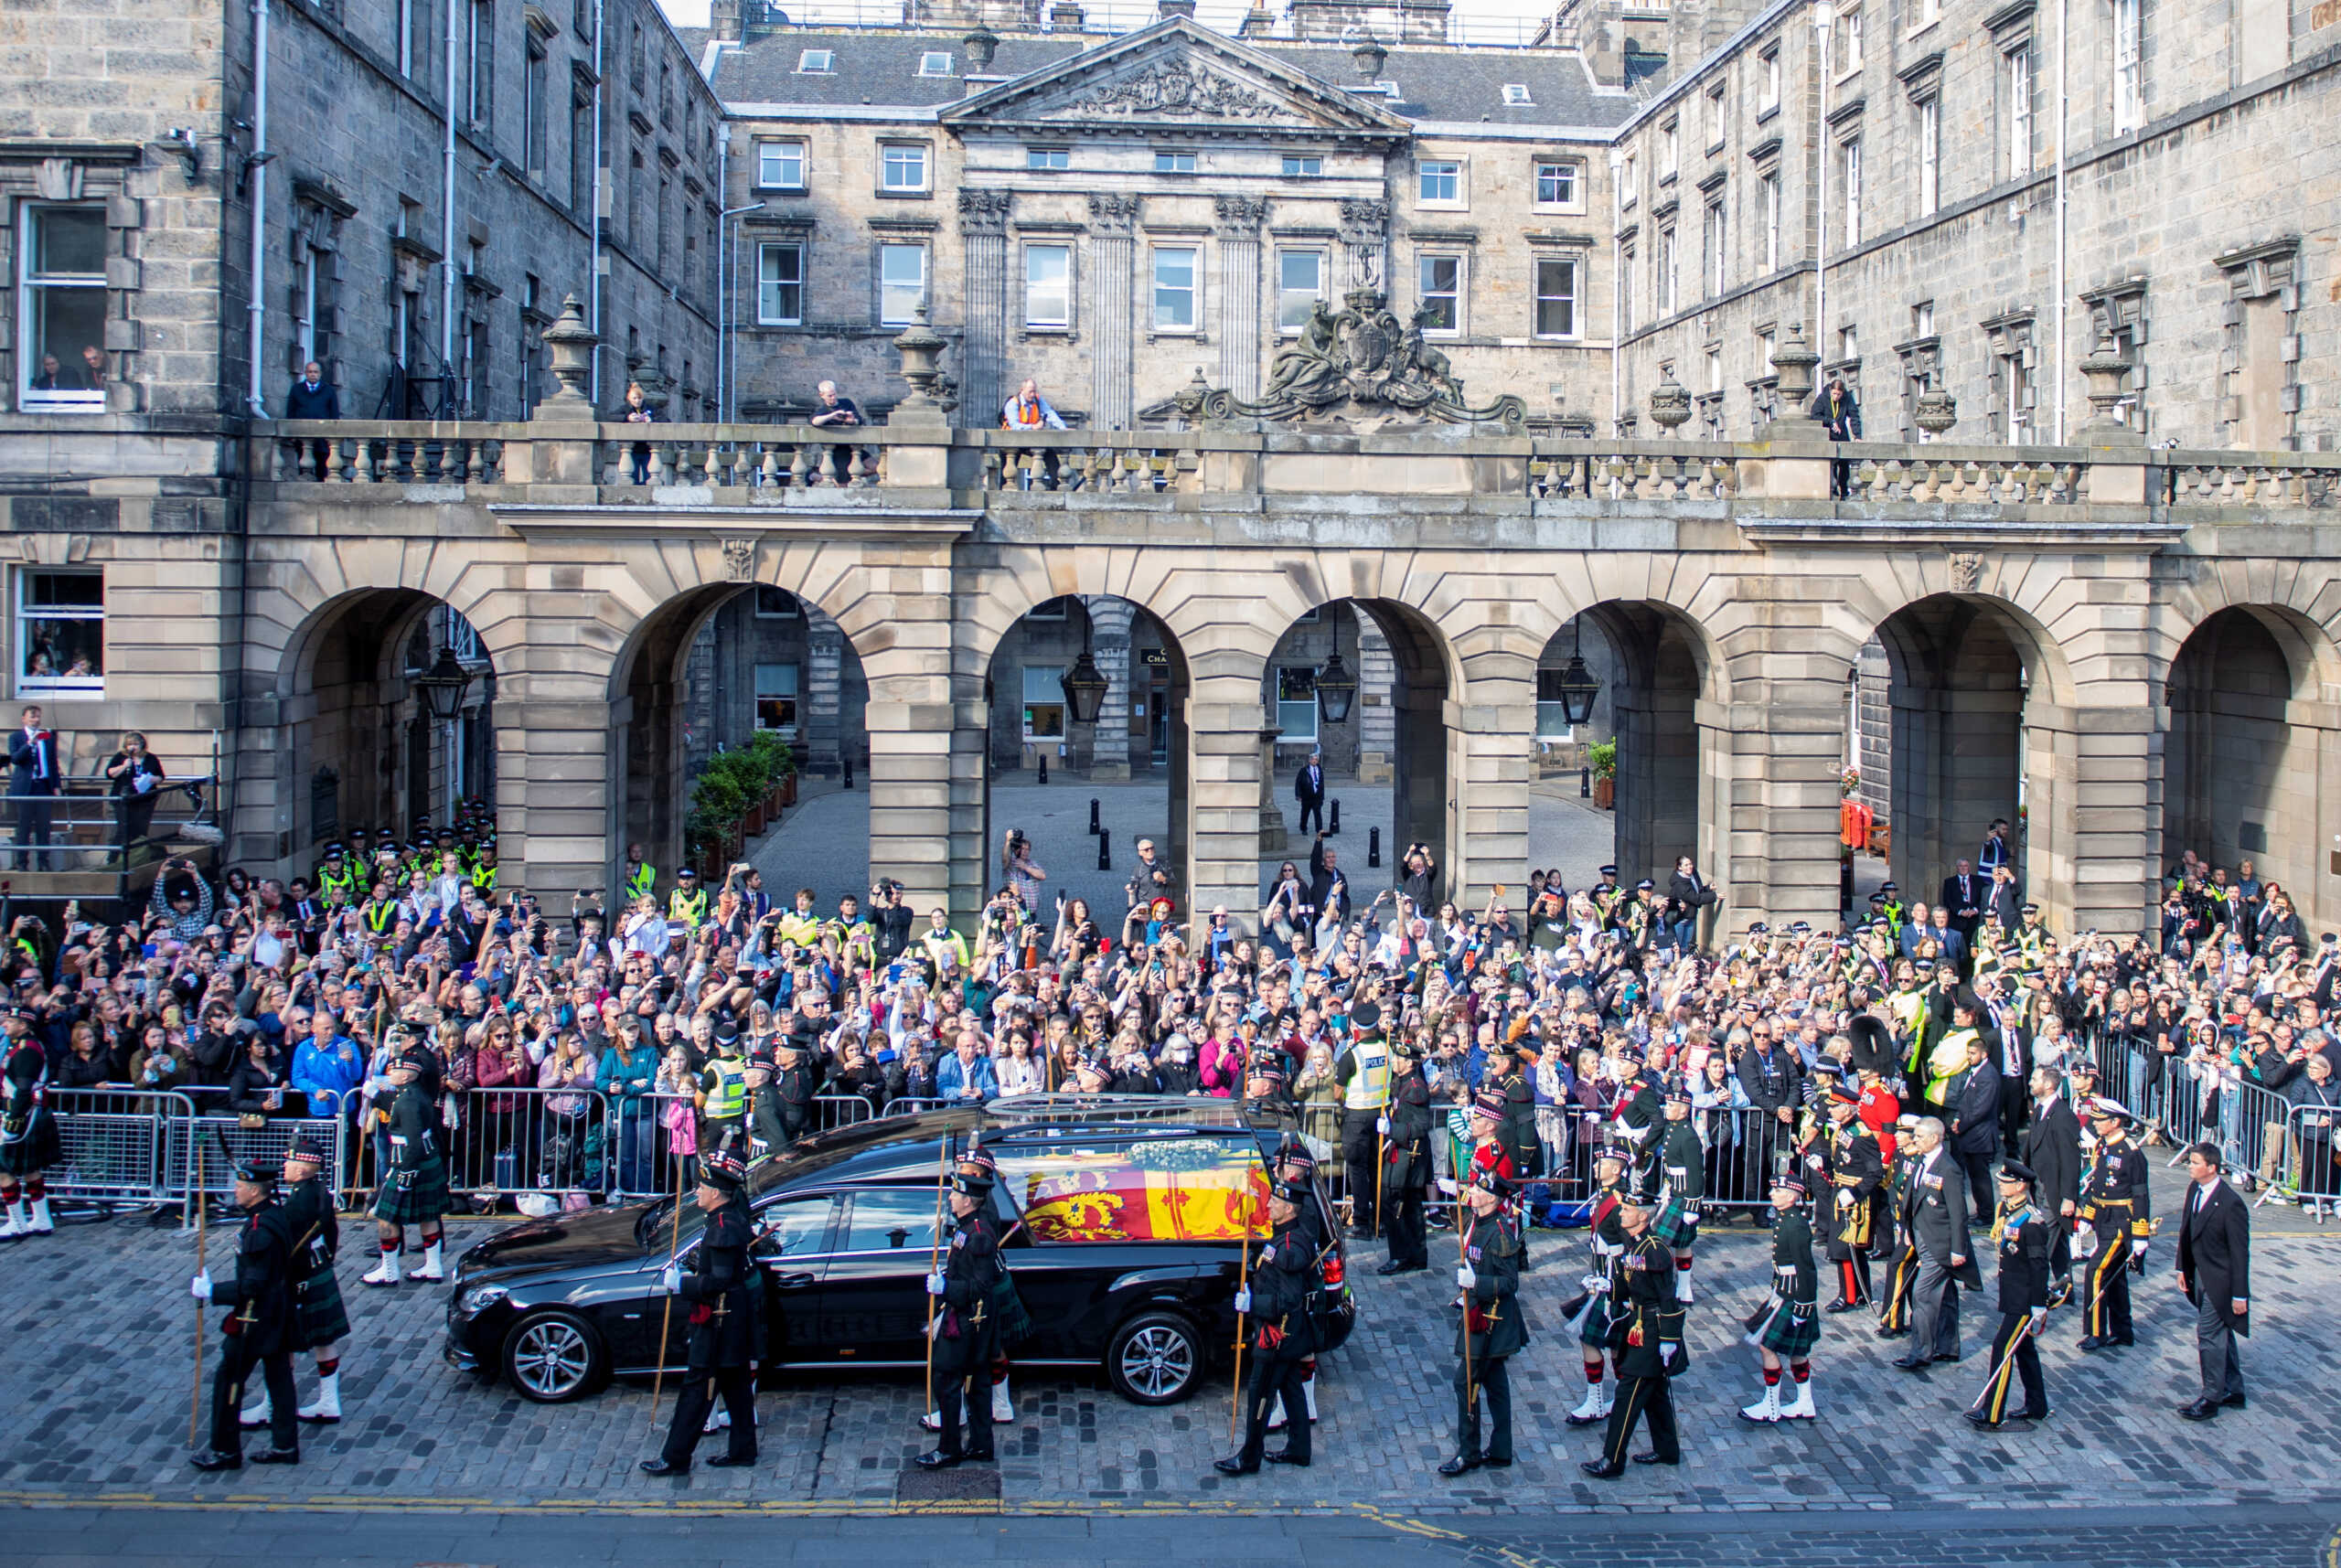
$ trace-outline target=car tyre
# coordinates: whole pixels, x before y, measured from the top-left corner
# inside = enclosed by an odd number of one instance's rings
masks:
[[[1178,1403],[1190,1396],[1201,1380],[1207,1354],[1195,1325],[1182,1314],[1159,1309],[1141,1312],[1124,1323],[1110,1339],[1105,1360],[1108,1379],[1121,1397],[1138,1405],[1159,1406]]]
[[[555,1309],[529,1313],[515,1323],[505,1337],[502,1358],[504,1376],[515,1392],[533,1403],[560,1403],[577,1400],[599,1387],[608,1378],[609,1363],[606,1349],[593,1327],[573,1312]]]

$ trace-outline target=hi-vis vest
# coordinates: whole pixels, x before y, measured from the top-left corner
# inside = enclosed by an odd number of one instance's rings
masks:
[[[679,888],[670,896],[668,920],[684,923],[689,930],[696,931],[706,917],[709,902],[705,890],[689,893]]]
[[[710,1061],[705,1071],[714,1084],[707,1091],[704,1115],[711,1120],[737,1119],[744,1114],[746,1093],[746,1070],[744,1062],[735,1059],[720,1057]]]
[[[625,885],[629,895],[636,898],[650,896],[655,889],[657,876],[656,868],[645,862],[628,875]]]
[[[1380,1111],[1389,1099],[1389,1053],[1386,1041],[1366,1038],[1354,1042],[1351,1049],[1357,1069],[1347,1083],[1344,1093],[1344,1108],[1359,1111]]]

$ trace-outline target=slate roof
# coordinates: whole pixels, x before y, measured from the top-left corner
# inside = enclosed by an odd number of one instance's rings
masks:
[[[963,30],[807,27],[775,31],[719,57],[713,88],[727,104],[778,104],[933,110],[969,96]],[[1486,47],[1402,45],[1391,48],[1378,78],[1397,84],[1397,96],[1363,95],[1366,101],[1413,121],[1515,126],[1614,127],[1629,118],[1638,101],[1622,91],[1598,87],[1575,52]],[[1019,77],[1118,40],[1104,35],[1003,34],[985,79]],[[1335,88],[1352,90],[1363,81],[1347,46],[1247,39],[1241,44]],[[920,76],[922,56],[937,49],[953,54],[953,76]],[[801,72],[798,62],[808,48],[831,50],[834,69],[828,73]],[[1503,88],[1510,82],[1528,87],[1530,103],[1507,106]],[[693,28],[683,35],[695,50],[704,42],[705,31]]]

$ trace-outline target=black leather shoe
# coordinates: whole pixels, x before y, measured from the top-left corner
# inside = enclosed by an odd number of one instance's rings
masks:
[[[734,1457],[727,1454],[711,1457],[707,1463],[710,1467],[751,1467],[756,1463],[756,1456]]]
[[[1929,1361],[1929,1358],[1913,1355],[1908,1355],[1893,1360],[1891,1364],[1899,1369],[1912,1372],[1923,1371]]]
[[[2037,1412],[2027,1411],[2020,1413],[2015,1419],[2028,1423],[2045,1422],[2052,1413],[2052,1409],[2045,1408]]]
[[[1265,1452],[1264,1458],[1268,1464],[1289,1466],[1300,1468],[1309,1467],[1311,1462],[1309,1457],[1292,1454],[1288,1449]]]
[[[1962,1359],[1962,1354],[1956,1353],[1937,1352],[1930,1360],[1935,1362],[1956,1363]]]
[[[1579,1467],[1582,1472],[1596,1478],[1613,1478],[1624,1474],[1624,1467],[1620,1464],[1604,1460],[1589,1460],[1582,1462]]]
[[[2077,1348],[2084,1351],[2095,1350],[2106,1342],[2096,1335],[2087,1335],[2077,1341]]]
[[[1962,1413],[1965,1420],[1982,1430],[1996,1430],[2000,1424],[1990,1420],[1977,1411],[1972,1409]]]
[[[2239,1393],[2225,1397],[2218,1403],[2222,1408],[2243,1409],[2247,1408],[2247,1400],[2244,1394]]]
[[[1479,1462],[1483,1467],[1499,1468],[1510,1468],[1514,1461],[1510,1457],[1499,1457],[1486,1455]]]
[[[1461,1476],[1478,1467],[1482,1463],[1480,1459],[1458,1455],[1438,1466],[1438,1474],[1450,1477]]]
[[[2108,1336],[2100,1342],[2104,1347],[2126,1347],[2134,1346],[2135,1342],[2134,1335]]]
[[[290,1465],[298,1464],[300,1456],[297,1447],[288,1448],[272,1448],[253,1454],[251,1457],[251,1462],[257,1465]]]
[[[963,1463],[996,1463],[996,1456],[993,1450],[985,1450],[978,1452],[970,1452],[963,1456]]]
[[[240,1470],[243,1463],[241,1454],[208,1449],[191,1457],[190,1464],[199,1470],[209,1472]]]
[[[915,1462],[922,1469],[935,1470],[955,1467],[963,1462],[963,1456],[947,1454],[940,1450],[935,1450],[917,1456]]]
[[[1855,1303],[1841,1300],[1830,1303],[1823,1308],[1824,1312],[1833,1315],[1854,1310],[1855,1307]]]
[[[2217,1418],[2220,1406],[2203,1398],[2179,1408],[2178,1413],[2183,1419],[2197,1422],[2213,1420]]]
[[[1891,1339],[1905,1336],[1910,1331],[1907,1328],[1881,1327],[1875,1331],[1875,1337],[1881,1339]]]
[[[1677,1466],[1680,1462],[1679,1456],[1673,1458],[1662,1457],[1653,1451],[1636,1454],[1631,1456],[1632,1462],[1639,1465],[1652,1466]]]
[[[641,1461],[638,1467],[645,1473],[656,1477],[688,1474],[690,1467],[688,1461],[680,1465],[671,1464],[663,1458]]]
[[[1214,1469],[1223,1474],[1233,1476],[1246,1476],[1257,1473],[1257,1465],[1246,1465],[1235,1458],[1222,1458],[1214,1462]]]

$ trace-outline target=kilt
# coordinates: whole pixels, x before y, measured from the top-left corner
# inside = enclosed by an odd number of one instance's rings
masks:
[[[381,1189],[373,1215],[384,1224],[428,1224],[437,1222],[446,1212],[450,1205],[444,1160],[433,1156],[413,1169],[390,1172]]]
[[[1607,1296],[1594,1297],[1588,1307],[1578,1333],[1581,1348],[1598,1353],[1606,1353],[1609,1348],[1611,1321]]]
[[[1751,1330],[1750,1338],[1755,1344],[1786,1360],[1801,1360],[1807,1358],[1821,1338],[1821,1317],[1815,1304],[1791,1304],[1783,1299]]]
[[[351,1329],[334,1271],[329,1266],[295,1285],[294,1330],[287,1348],[297,1351],[320,1348],[348,1337]]]
[[[38,1173],[58,1163],[61,1157],[61,1139],[53,1115],[45,1106],[37,1106],[30,1114],[22,1137],[0,1142],[0,1173],[20,1178]]]
[[[1679,1196],[1671,1196],[1657,1211],[1652,1221],[1652,1232],[1671,1248],[1685,1249],[1693,1246],[1696,1242],[1698,1213],[1696,1207]]]

